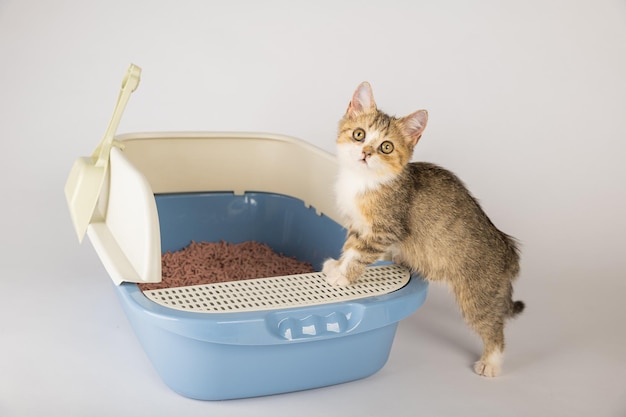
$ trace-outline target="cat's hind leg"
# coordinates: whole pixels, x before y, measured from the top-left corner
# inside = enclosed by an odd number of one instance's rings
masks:
[[[499,376],[501,370],[505,343],[504,339],[504,330],[506,319],[513,317],[522,312],[524,308],[524,303],[520,301],[511,301],[505,302],[509,307],[502,308],[500,303],[494,303],[492,314],[487,316],[490,320],[483,320],[471,322],[470,324],[482,338],[484,347],[480,360],[475,363],[474,368],[475,372],[482,376],[491,377]]]
[[[474,365],[475,372],[481,376],[494,377],[500,375],[505,345],[504,330],[506,318],[510,315],[509,309],[511,295],[506,285],[501,288],[497,285],[491,286],[487,285],[471,286],[465,282],[453,289],[464,318],[468,325],[481,337],[483,344],[483,351],[481,357]]]
[[[503,323],[499,325],[491,326],[488,328],[476,329],[483,341],[483,352],[481,357],[474,365],[474,369],[477,374],[487,377],[495,377],[500,374],[503,360],[504,346],[504,328]]]

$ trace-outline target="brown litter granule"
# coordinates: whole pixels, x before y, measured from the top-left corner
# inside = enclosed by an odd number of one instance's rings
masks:
[[[162,255],[162,283],[146,283],[138,284],[141,291],[241,280],[246,279],[270,277],[315,272],[311,264],[289,257],[275,253],[268,245],[252,241],[236,244],[225,242],[196,242],[192,241],[190,245],[178,251],[169,251]]]

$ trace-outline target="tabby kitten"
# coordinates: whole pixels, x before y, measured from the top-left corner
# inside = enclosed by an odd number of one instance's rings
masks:
[[[401,118],[392,117],[377,109],[370,85],[364,81],[357,89],[339,126],[337,145],[339,173],[336,185],[337,203],[348,231],[340,260],[328,259],[322,269],[330,285],[345,286],[359,279],[366,266],[388,255],[394,260],[421,274],[427,281],[443,281],[450,285],[467,323],[481,336],[484,345],[483,354],[473,368],[478,374],[490,377],[500,374],[504,345],[504,326],[506,320],[524,310],[524,302],[512,300],[512,282],[519,273],[519,254],[514,240],[496,228],[460,180],[451,172],[430,163],[410,163],[413,151],[427,123],[427,111],[421,110]]]

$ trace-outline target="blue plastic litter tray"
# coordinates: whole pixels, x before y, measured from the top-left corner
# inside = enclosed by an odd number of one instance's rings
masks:
[[[193,241],[226,241],[234,243],[252,240],[268,244],[275,251],[310,262],[318,271],[326,257],[338,257],[346,234],[340,225],[331,190],[336,172],[335,157],[297,139],[277,135],[240,133],[159,133],[122,135],[116,138],[124,147],[111,149],[109,173],[87,233],[114,283],[122,305],[141,344],[163,381],[173,390],[187,397],[210,401],[267,395],[326,386],[366,377],[380,370],[388,359],[398,322],[414,312],[425,300],[428,284],[398,265],[384,264],[373,266],[357,284],[344,288],[329,287],[321,273],[287,276],[142,292],[136,283],[161,281],[161,252],[181,249]]]

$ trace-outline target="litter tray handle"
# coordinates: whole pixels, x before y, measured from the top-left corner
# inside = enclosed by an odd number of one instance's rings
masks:
[[[314,307],[308,307],[276,312],[268,314],[265,321],[269,332],[281,339],[289,341],[308,340],[314,338],[338,336],[354,330],[361,322],[363,318],[365,307],[359,303],[348,303],[325,305]]]

